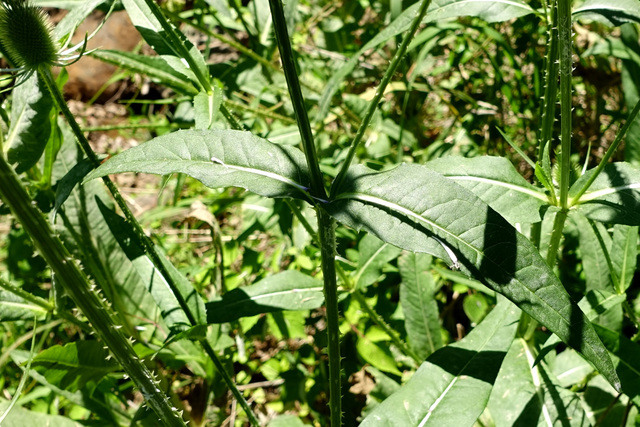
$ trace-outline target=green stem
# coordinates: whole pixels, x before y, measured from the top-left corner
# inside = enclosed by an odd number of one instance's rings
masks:
[[[165,36],[168,42],[168,46],[173,50],[177,57],[185,60],[189,66],[189,68],[200,84],[202,89],[208,94],[211,95],[213,91],[208,75],[205,75],[199,67],[197,62],[190,52],[186,47],[178,33],[173,26],[169,23],[157,4],[152,0],[144,0],[147,6],[162,28]]]
[[[538,160],[542,167],[542,171],[549,185],[545,186],[550,192],[553,203],[557,203],[555,191],[555,187],[552,184],[550,163],[548,146],[551,142],[555,116],[555,112],[558,88],[558,81],[559,64],[557,63],[558,53],[557,5],[555,0],[553,0],[550,6],[549,41],[546,60],[545,81],[545,90],[543,99],[541,133],[538,154]]]
[[[557,212],[555,217],[551,236],[546,257],[547,264],[552,268],[555,266],[558,251],[563,234],[564,225],[568,214],[568,210],[561,210]]]
[[[341,397],[340,340],[338,300],[335,257],[336,249],[335,230],[335,222],[325,210],[319,205],[316,209],[318,224],[318,237],[320,242],[325,298],[328,343],[329,369],[329,395],[331,427],[340,427],[342,422]],[[296,116],[311,177],[311,194],[318,200],[326,199],[323,177],[320,169],[312,133],[298,78],[295,61],[291,47],[281,0],[270,0],[270,5],[276,38],[290,95]]]
[[[179,291],[172,277],[165,267],[151,240],[144,232],[115,185],[107,175],[102,179],[134,231],[132,236],[152,262],[154,266],[165,280],[190,323],[194,326],[199,324],[183,296]],[[83,151],[96,168],[100,165],[100,161],[94,152],[64,100],[63,95],[59,90],[49,68],[43,68],[38,71],[53,97],[54,101],[66,119]],[[205,351],[221,374],[225,382],[247,414],[253,426],[259,426],[259,422],[251,410],[248,404],[232,380],[210,344],[203,339],[201,343]]]
[[[299,81],[295,59],[293,55],[282,4],[280,0],[269,0],[272,16],[274,28],[285,76],[290,96],[298,124],[299,129],[308,166],[310,171],[311,185],[311,194],[315,197],[323,200],[327,198],[324,186],[322,174],[320,170],[312,132]]]
[[[561,116],[561,142],[560,187],[560,205],[561,209],[568,209],[568,192],[570,184],[570,167],[572,124],[572,48],[571,32],[572,30],[571,21],[571,9],[570,0],[558,0],[558,33],[560,60],[560,94]]]
[[[317,211],[318,219],[318,235],[321,242],[321,251],[326,311],[329,366],[329,395],[331,426],[338,427],[342,426],[341,393],[341,370],[339,316],[335,256],[336,251],[335,230],[335,222],[326,211],[319,207]]]
[[[395,72],[403,58],[412,39],[426,13],[428,8],[432,0],[423,0],[420,8],[408,31],[403,38],[402,42],[385,73],[382,78],[373,98],[368,105],[363,119],[352,142],[346,158],[342,166],[331,187],[331,196],[335,195],[345,178],[347,171],[355,156],[356,151],[363,138],[387,86],[391,80]]]
[[[191,52],[185,45],[178,32],[168,21],[157,4],[152,0],[144,0],[147,6],[162,28],[171,48],[178,57],[184,59],[198,81],[203,91],[210,96],[214,93],[208,74],[204,74],[198,65],[198,61],[193,57]],[[220,109],[222,114],[229,123],[233,129],[242,130],[243,127],[225,106],[221,104]]]
[[[184,420],[173,409],[167,397],[156,385],[152,374],[137,357],[130,343],[113,321],[110,312],[91,288],[89,279],[82,271],[60,240],[54,233],[42,214],[32,202],[18,177],[2,155],[0,155],[0,196],[11,209],[16,218],[32,238],[37,249],[50,266],[67,293],[88,319],[100,338],[109,348],[113,355],[140,390],[147,403],[154,410],[163,426],[185,426]]]

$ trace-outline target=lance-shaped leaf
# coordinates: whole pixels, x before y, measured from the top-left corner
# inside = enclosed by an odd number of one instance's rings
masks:
[[[16,87],[13,92],[13,103],[11,109],[11,125],[6,143],[8,161],[12,164],[16,164],[16,172],[20,173],[29,169],[37,163],[45,149],[51,132],[50,112],[53,106],[53,101],[50,94],[45,88],[36,73],[24,83]]]
[[[630,286],[637,266],[638,243],[638,236],[639,226],[634,226],[616,225],[613,229],[613,233],[611,251],[611,261],[618,279],[618,292],[624,292]]]
[[[380,173],[358,164],[350,169],[350,173],[334,200],[325,207],[335,218],[348,226],[369,231],[384,241],[408,250],[430,253],[449,261],[492,289],[504,295],[578,351],[600,371],[615,387],[619,387],[619,381],[608,355],[588,320],[566,292],[563,286],[532,244],[503,218],[472,193],[448,179],[420,165],[402,165],[390,171]]]
[[[621,162],[615,162],[607,165],[594,181],[586,192],[581,196],[580,200],[572,202],[577,211],[589,218],[600,222],[631,225],[640,225],[640,170],[627,163]],[[593,168],[579,178],[570,189],[569,196],[574,197],[577,193],[588,181],[595,170]]]
[[[362,423],[361,427],[388,426],[433,426],[454,425],[471,426],[484,409],[489,398],[492,386],[513,339],[521,312],[514,305],[503,299],[485,319],[480,325],[461,341],[440,349],[431,355],[421,366],[408,383],[378,406]]]
[[[472,16],[481,18],[489,22],[500,22],[532,13],[535,11],[522,0],[432,0],[425,17],[423,23],[439,21],[465,16]],[[369,41],[348,61],[337,70],[328,81],[319,103],[318,119],[323,121],[328,111],[331,100],[344,80],[356,66],[361,56],[366,52],[408,30],[418,10],[420,3],[416,2],[402,13],[388,26]]]
[[[295,270],[290,270],[268,277],[253,285],[234,289],[218,298],[206,303],[207,317],[208,323],[224,323],[244,317],[265,313],[287,310],[304,310],[317,308],[321,306],[324,300],[323,287],[320,281]]]
[[[533,223],[541,220],[539,212],[540,207],[548,202],[547,196],[539,189],[530,184],[518,173],[509,160],[499,157],[484,157],[466,158],[458,156],[449,156],[437,159],[425,165],[431,169],[453,180],[460,185],[470,190],[491,207],[513,224],[518,223]]]
[[[574,19],[591,19],[612,26],[619,26],[628,22],[640,22],[640,3],[636,0],[585,0],[580,6],[573,10],[572,14]]]
[[[229,130],[187,130],[164,135],[125,151],[107,161],[86,177],[85,181],[110,174],[126,172],[140,172],[164,175],[172,173],[183,173],[200,181],[205,185],[212,188],[229,187],[241,187],[265,197],[293,197],[306,199],[309,182],[307,168],[303,153],[297,148],[286,146],[278,146],[248,132]]]

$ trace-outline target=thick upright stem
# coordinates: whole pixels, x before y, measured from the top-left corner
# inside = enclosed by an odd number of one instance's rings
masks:
[[[560,93],[561,115],[561,153],[560,176],[560,206],[563,210],[568,208],[568,192],[570,184],[570,163],[571,147],[572,125],[572,70],[571,9],[570,0],[558,0],[558,31],[560,59]]]
[[[296,63],[293,54],[286,24],[283,8],[280,0],[269,0],[275,33],[291,101],[292,101],[305,154],[310,173],[311,183],[311,193],[315,198],[326,199],[326,194],[324,186],[322,174],[319,167],[319,163],[315,147],[314,140],[303,97],[297,71]]]
[[[43,215],[34,205],[21,183],[19,178],[1,154],[0,156],[0,196],[11,209],[16,219],[21,223],[25,230],[32,238],[37,249],[52,269],[68,294],[88,319],[95,331],[140,390],[149,406],[154,410],[162,424],[168,426],[185,426],[184,422],[172,406],[167,397],[156,385],[152,374],[138,359],[130,343],[114,322],[109,312],[95,292],[91,290],[89,279],[81,270],[57,236],[53,232]]]
[[[317,212],[318,218],[318,233],[321,243],[321,251],[327,326],[329,365],[329,395],[332,427],[341,427],[342,416],[341,403],[341,373],[339,317],[335,257],[336,250],[335,231],[335,221],[323,209],[318,208]]]

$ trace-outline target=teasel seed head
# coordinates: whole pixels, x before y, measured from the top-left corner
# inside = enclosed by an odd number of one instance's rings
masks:
[[[0,10],[0,42],[16,67],[20,67],[27,71],[35,71],[43,66],[52,67],[57,61],[59,48],[53,37],[53,29],[47,15],[41,8],[33,6],[29,0],[2,0]]]

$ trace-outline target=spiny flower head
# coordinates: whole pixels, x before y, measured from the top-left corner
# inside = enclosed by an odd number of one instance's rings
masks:
[[[52,27],[45,12],[41,8],[33,6],[28,0],[2,0],[0,10],[0,42],[14,64],[26,71],[35,71],[42,66],[51,66],[55,65],[59,57],[58,51],[59,47],[53,38]]]

